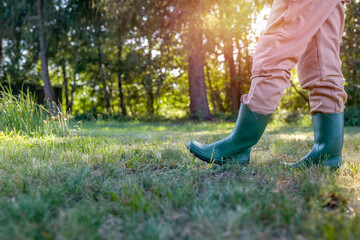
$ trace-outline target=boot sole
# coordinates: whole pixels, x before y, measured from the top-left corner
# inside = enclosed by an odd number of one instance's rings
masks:
[[[342,157],[340,156],[341,157],[336,157],[332,159],[329,159],[324,161],[320,161],[316,163],[315,163],[311,160],[307,160],[310,162],[305,162],[298,164],[298,162],[294,163],[283,163],[286,167],[297,168],[307,168],[313,166],[322,166],[329,167],[332,169],[337,169],[341,167],[342,165]]]
[[[196,157],[201,160],[210,164],[216,164],[222,166],[228,164],[229,164],[248,165],[250,161],[251,160],[247,160],[246,162],[241,162],[241,163],[237,161],[225,160],[219,161],[215,159],[211,160],[196,153],[191,150],[190,146],[186,146],[189,151]]]

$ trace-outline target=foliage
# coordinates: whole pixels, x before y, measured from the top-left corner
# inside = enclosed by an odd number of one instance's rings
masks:
[[[360,90],[359,86],[360,78],[360,33],[359,29],[360,25],[360,4],[359,0],[353,0],[347,7],[347,11],[345,23],[345,32],[343,38],[341,49],[341,57],[343,65],[343,70],[344,76],[346,80],[346,90],[348,94],[348,101],[347,106],[353,106],[360,107]]]
[[[351,106],[347,108],[346,107],[344,114],[344,124],[347,126],[360,126],[360,107],[356,106]]]
[[[229,92],[227,66],[220,57],[224,54],[223,41],[233,42],[234,47],[233,52],[244,56],[241,61],[235,62],[238,71],[237,82],[244,78],[244,84],[240,84],[242,89],[248,88],[249,69],[251,68],[249,44],[256,39],[244,39],[249,35],[255,16],[267,1],[225,1],[202,1],[202,8],[196,11],[191,1],[153,1],[73,0],[59,1],[43,1],[43,14],[51,80],[52,85],[63,86],[66,110],[76,114],[87,112],[107,112],[111,114],[122,112],[122,115],[138,116],[157,115],[186,115],[189,106],[188,85],[188,68],[187,59],[189,43],[189,24],[196,15],[200,23],[204,39],[208,73],[208,96],[214,100],[209,104],[214,113],[230,111],[231,105],[226,97]],[[3,46],[1,66],[3,70],[1,74],[3,81],[9,76],[17,82],[31,82],[40,83],[40,64],[37,56],[39,52],[36,31],[36,20],[35,1],[3,1],[1,5],[1,23],[16,32],[3,30],[0,34]],[[227,28],[221,28],[225,24]]]
[[[57,135],[64,136],[69,134],[71,130],[69,127],[68,119],[60,112],[56,115],[52,115],[42,106],[36,104],[35,97],[28,92],[27,93],[21,92],[19,96],[13,96],[11,89],[4,89],[2,86],[3,89],[0,93],[0,131],[6,135],[25,135],[31,137],[40,137],[44,135]]]
[[[283,95],[280,101],[280,103],[274,117],[277,122],[282,123],[303,125],[306,123],[310,123],[311,121],[309,111],[310,113],[310,107],[309,102],[308,95],[306,91],[301,89],[297,73],[296,68],[291,71],[292,75],[290,80],[292,84],[289,88],[284,90]]]
[[[43,0],[43,17],[51,84],[63,87],[64,95],[63,99],[64,111],[76,114],[103,112],[112,115],[128,116],[133,118],[146,117],[150,115],[178,117],[189,115],[189,77],[189,55],[194,52],[193,43],[197,40],[204,55],[203,65],[199,69],[204,69],[206,88],[206,94],[212,115],[235,113],[240,96],[248,91],[250,84],[253,51],[257,41],[257,35],[262,33],[257,28],[258,20],[264,20],[268,17],[271,0],[248,1],[220,0],[203,1],[175,0],[151,0],[147,1],[133,0]],[[8,75],[16,83],[30,83],[41,84],[37,22],[36,1],[12,0],[3,0],[0,4],[0,23],[3,27],[0,31],[0,83],[7,83]],[[348,95],[348,106],[358,106],[359,60],[358,1],[354,0],[347,8],[345,30],[341,56]],[[293,78],[298,91],[291,87],[285,93],[279,111],[295,112],[300,116],[309,110],[300,93],[304,93]]]

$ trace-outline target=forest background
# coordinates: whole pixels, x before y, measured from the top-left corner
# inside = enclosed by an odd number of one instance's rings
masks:
[[[75,115],[79,118],[85,118],[91,115],[118,116],[134,119],[161,118],[171,119],[188,117],[202,120],[235,115],[240,105],[240,96],[248,91],[251,81],[252,56],[259,35],[263,30],[272,4],[271,0],[82,0],[2,0],[0,4],[0,82],[4,87],[10,83],[16,88],[27,85],[42,86],[46,100],[59,103],[59,97],[55,93],[54,88],[60,89],[62,111]],[[345,115],[347,125],[360,125],[360,39],[359,30],[360,12],[359,1],[355,0],[347,6],[345,30],[341,48],[341,57],[348,96],[347,109]],[[300,121],[304,115],[309,115],[308,94],[299,87],[296,71],[294,68],[290,88],[285,91],[277,113],[278,120],[290,122]]]

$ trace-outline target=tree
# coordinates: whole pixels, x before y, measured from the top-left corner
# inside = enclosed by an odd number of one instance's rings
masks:
[[[42,15],[42,11],[44,10],[42,6],[42,0],[37,0],[37,8],[38,28],[38,32],[39,42],[40,52],[41,66],[42,78],[44,85],[44,92],[46,100],[50,103],[50,107],[51,106],[53,101],[54,101],[54,95],[50,80],[48,69],[48,62],[46,49],[45,30],[44,23]]]
[[[117,38],[116,45],[117,53],[116,67],[118,84],[119,98],[119,107],[121,111],[122,116],[126,116],[127,114],[123,90],[125,69],[125,64],[123,59],[124,45],[129,32],[133,27],[135,23],[135,19],[137,12],[136,8],[137,2],[136,0],[122,0],[118,1],[108,0],[103,0],[96,6],[103,10],[107,15],[108,19],[111,23],[111,27],[113,32],[113,37]]]
[[[29,3],[22,0],[15,0],[13,1],[5,0],[0,3],[0,25],[2,26],[0,31],[1,47],[1,56],[0,67],[3,73],[2,76],[3,80],[8,81],[6,80],[11,79],[12,83],[17,82],[22,78],[24,78],[25,73],[22,71],[21,60],[21,51],[22,47],[21,41],[25,33],[25,22],[29,16]]]
[[[0,37],[3,41],[1,62],[2,72],[9,76],[13,82],[20,84],[24,82],[38,84],[48,76],[49,81],[47,86],[62,86],[66,109],[74,114],[92,112],[104,112],[138,117],[158,115],[169,116],[183,116],[189,113],[191,118],[207,119],[211,117],[210,113],[234,113],[238,110],[240,97],[250,87],[251,67],[251,57],[256,39],[252,29],[256,15],[269,0],[256,1],[244,0],[117,0],[53,0],[49,1],[5,0],[0,3],[0,22],[3,26],[0,32]],[[358,89],[357,53],[358,33],[351,25],[357,26],[357,13],[351,13],[354,17],[348,20],[342,55],[345,68],[344,75],[348,81],[349,103],[356,105]],[[6,82],[6,77],[3,73],[0,77],[2,82]],[[297,95],[295,87],[289,93]],[[298,98],[290,97],[291,101]],[[284,103],[284,108],[290,107]]]
[[[358,0],[353,0],[348,6],[347,4],[346,16],[344,34],[341,49],[341,59],[343,63],[343,73],[346,80],[346,85],[345,87],[348,94],[348,99],[347,106],[360,106],[360,101],[359,97],[360,93],[360,89],[359,85],[360,81],[360,50],[359,46],[360,42],[360,33],[359,29],[360,23],[360,5]]]

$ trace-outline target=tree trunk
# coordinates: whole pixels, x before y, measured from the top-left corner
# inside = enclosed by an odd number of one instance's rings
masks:
[[[245,84],[246,83],[242,81],[247,78],[243,76],[242,65],[242,54],[240,44],[238,39],[237,41],[238,56],[237,58],[238,66],[238,70],[237,75],[239,82],[238,81],[239,92],[239,96],[240,98],[243,94],[243,90],[244,90],[243,84]]]
[[[217,86],[216,89],[214,92],[215,102],[216,102],[220,112],[225,112],[225,108],[223,104],[223,102],[219,93],[220,93],[220,91]]]
[[[205,63],[206,70],[206,74],[209,87],[210,92],[211,102],[214,108],[214,112],[218,112],[218,110],[215,100],[214,93],[211,80],[210,74],[210,70],[208,65],[206,64]]]
[[[250,54],[249,53],[249,43],[246,37],[244,43],[246,51],[244,52],[246,52],[245,61],[246,61],[247,73],[249,76],[250,78],[252,74],[252,58]]]
[[[52,104],[54,100],[54,95],[49,76],[47,60],[46,48],[45,39],[45,31],[42,16],[42,7],[41,0],[37,0],[37,11],[39,38],[40,52],[41,66],[42,78],[44,85],[44,89],[45,99],[50,105],[51,110],[53,108]]]
[[[127,115],[125,103],[124,98],[122,83],[123,79],[122,77],[122,73],[120,71],[118,74],[118,83],[119,93],[120,103],[118,104],[120,104],[119,108],[120,106],[122,116],[126,117],[125,116]]]
[[[225,41],[225,47],[224,45],[225,51],[225,60],[228,64],[229,69],[230,81],[230,96],[232,104],[232,111],[236,113],[239,109],[240,105],[240,99],[238,87],[238,84],[236,76],[236,71],[234,61],[233,50],[232,41]]]
[[[118,57],[119,63],[118,78],[118,82],[119,94],[120,102],[119,102],[122,115],[123,116],[125,117],[127,115],[124,98],[123,91],[123,79],[122,58],[122,44],[121,42],[118,46]]]
[[[74,95],[76,88],[76,73],[74,70],[73,83],[71,89],[71,98],[68,108],[69,108],[69,112],[72,113],[73,111]]]
[[[2,66],[2,61],[3,53],[2,55],[3,50],[2,49],[2,39],[0,36],[0,74],[1,76]]]
[[[69,96],[68,81],[66,69],[66,62],[64,57],[63,59],[62,64],[61,68],[62,66],[63,79],[64,83],[63,83],[65,98],[65,103],[66,111],[67,113],[70,109],[69,108]]]
[[[99,57],[99,67],[101,78],[102,78],[103,86],[105,100],[107,112],[111,115],[111,102],[108,85],[107,84],[106,70],[105,65],[103,61],[103,54],[101,46],[99,45],[98,49]]]
[[[202,119],[211,120],[211,115],[209,109],[206,91],[205,76],[204,70],[205,54],[204,50],[202,33],[200,29],[196,29],[194,23],[190,23],[189,30],[189,54],[188,58],[189,72],[189,84],[190,106],[190,118],[195,119]]]
[[[154,116],[155,111],[154,110],[154,95],[152,91],[148,91],[147,94],[148,95],[147,100],[147,109],[148,113],[152,116]]]

